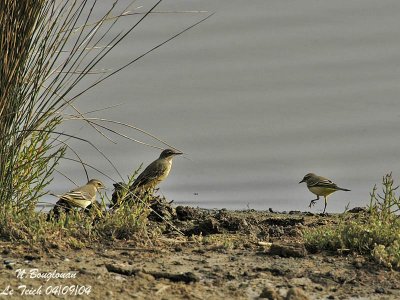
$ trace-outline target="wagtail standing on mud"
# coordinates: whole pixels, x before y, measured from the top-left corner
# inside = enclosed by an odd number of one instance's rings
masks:
[[[152,192],[155,187],[162,181],[166,179],[171,169],[172,165],[172,161],[175,156],[183,154],[182,152],[179,152],[172,149],[163,150],[158,159],[154,161],[149,165],[145,169],[136,179],[129,188],[129,192],[131,192],[126,194],[126,199],[131,199],[132,194],[135,194],[137,196],[138,193]],[[112,196],[112,202],[116,208],[121,197],[127,189],[127,186],[122,182],[115,184],[114,185],[114,192]]]
[[[309,207],[313,206],[320,196],[324,197],[325,204],[323,214],[325,214],[325,212],[327,204],[327,197],[334,192],[339,191],[337,190],[346,191],[351,191],[348,189],[340,188],[334,183],[330,180],[324,177],[317,175],[313,173],[309,173],[304,176],[304,178],[298,183],[306,182],[307,186],[307,187],[313,194],[318,195],[316,199],[311,200]]]
[[[154,161],[148,166],[145,169],[137,178],[130,187],[130,191],[137,190],[149,190],[153,189],[162,181],[166,179],[171,169],[172,165],[172,161],[175,156],[183,154],[182,152],[179,152],[172,149],[167,149],[162,151],[158,159]]]
[[[62,195],[51,194],[59,198],[53,210],[55,216],[58,217],[61,210],[69,211],[73,207],[81,208],[85,209],[96,202],[96,194],[99,189],[105,188],[104,184],[100,180],[94,179],[90,179],[86,185],[79,187],[68,192]]]

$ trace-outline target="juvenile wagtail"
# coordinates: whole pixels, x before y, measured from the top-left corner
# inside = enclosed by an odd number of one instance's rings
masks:
[[[95,202],[96,198],[96,194],[99,189],[105,188],[104,184],[99,180],[95,179],[91,179],[86,185],[79,187],[68,192],[62,195],[56,195],[59,199],[68,203],[72,206],[82,208],[84,209]]]
[[[172,165],[172,161],[175,156],[183,154],[184,153],[171,149],[167,149],[162,151],[158,159],[154,161],[149,165],[145,169],[136,179],[130,187],[130,191],[139,190],[149,190],[153,189],[162,181],[166,179],[171,169]]]
[[[54,215],[57,218],[62,210],[67,212],[74,207],[85,209],[96,202],[96,194],[99,189],[105,188],[104,184],[100,180],[96,179],[92,179],[87,182],[87,184],[72,190],[62,195],[58,195],[52,194],[54,196],[58,197],[59,199],[53,209]]]
[[[174,156],[184,154],[181,152],[179,152],[172,149],[163,150],[158,159],[154,161],[149,165],[145,169],[136,179],[129,188],[130,193],[127,194],[127,199],[131,198],[132,193],[136,194],[151,191],[162,181],[166,179],[171,169]],[[120,182],[114,184],[114,191],[112,197],[112,202],[116,208],[118,201],[127,189],[126,183]]]
[[[327,197],[334,192],[339,190],[344,191],[349,191],[351,190],[339,187],[334,183],[330,180],[324,177],[317,175],[313,173],[307,173],[304,177],[299,183],[306,182],[308,188],[313,194],[318,195],[316,199],[311,200],[309,207],[313,206],[320,196],[324,197],[325,204],[323,214],[325,214],[327,203]]]

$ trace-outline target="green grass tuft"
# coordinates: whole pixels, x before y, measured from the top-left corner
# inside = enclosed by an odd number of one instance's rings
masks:
[[[400,268],[400,218],[398,214],[400,210],[400,200],[395,193],[398,187],[393,187],[393,181],[392,174],[388,174],[383,177],[382,184],[382,195],[378,194],[376,185],[373,189],[369,206],[367,212],[355,215],[346,212],[339,217],[339,223],[335,225],[328,225],[324,227],[309,229],[304,232],[304,238],[308,249],[317,250],[352,251],[369,255],[377,261],[388,267]]]

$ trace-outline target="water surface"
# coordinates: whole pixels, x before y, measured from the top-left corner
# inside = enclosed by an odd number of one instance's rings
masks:
[[[299,181],[310,171],[331,178],[339,185],[353,191],[332,194],[327,211],[340,212],[350,201],[350,207],[369,203],[369,192],[386,172],[392,171],[400,183],[399,149],[400,109],[400,1],[237,1],[230,0],[208,1],[182,1],[168,0],[158,10],[206,10],[216,13],[210,19],[149,55],[82,97],[78,105],[83,112],[119,103],[123,105],[92,115],[134,124],[154,134],[185,152],[191,160],[176,158],[170,177],[161,186],[160,192],[177,203],[211,208],[215,207],[290,210],[305,210],[313,195]],[[110,67],[120,65],[200,19],[207,14],[154,14],[120,45],[104,65]],[[90,139],[113,161],[121,174],[125,177],[142,163],[149,164],[160,152],[116,137],[117,145],[111,143],[83,124],[70,121],[64,129]],[[108,174],[115,180],[121,180],[114,169],[90,147],[70,141],[87,161]],[[59,168],[80,183],[86,180],[80,166],[65,161]],[[50,188],[57,193],[74,186],[64,178],[58,176]],[[159,146],[163,145],[133,131],[123,130],[127,134]],[[98,177],[111,187],[112,181],[92,170],[89,177]],[[114,34],[138,18],[126,17]],[[323,206],[320,202],[313,211],[322,211]],[[136,2],[137,6],[147,4]]]

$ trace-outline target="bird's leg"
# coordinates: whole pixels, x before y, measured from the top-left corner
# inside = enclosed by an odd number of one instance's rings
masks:
[[[309,205],[309,209],[310,208],[314,205],[315,205],[315,202],[319,200],[319,196],[316,197],[318,198],[311,200],[311,201]]]
[[[324,196],[325,205],[324,208],[323,213],[325,216],[325,213],[327,205],[327,198],[328,197]]]

